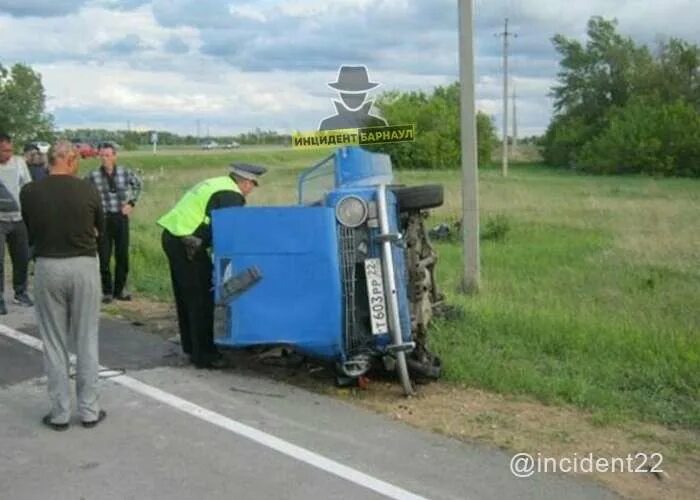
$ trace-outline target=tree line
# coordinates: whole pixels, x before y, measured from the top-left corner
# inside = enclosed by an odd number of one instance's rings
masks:
[[[235,142],[244,145],[283,145],[291,143],[291,135],[279,134],[277,131],[257,129],[236,135],[208,136],[203,138],[192,134],[181,135],[173,132],[157,130],[159,145],[174,146],[196,146],[203,142],[214,141],[221,145],[229,144]],[[58,137],[78,140],[91,143],[103,141],[112,141],[120,145],[123,149],[132,150],[151,143],[151,131],[119,130],[113,130],[84,128],[82,129],[66,129],[55,134]]]

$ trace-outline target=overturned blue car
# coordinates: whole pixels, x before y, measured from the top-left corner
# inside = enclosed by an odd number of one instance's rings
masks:
[[[428,324],[443,300],[435,279],[436,253],[430,243],[424,224],[428,209],[443,205],[443,189],[439,184],[408,187],[395,185],[389,156],[364,150],[356,146],[340,149],[301,174],[298,185],[298,206],[232,208],[215,211],[212,216],[215,299],[217,304],[215,342],[220,347],[286,346],[312,358],[333,362],[339,379],[356,379],[372,369],[395,371],[406,394],[413,394],[413,382],[440,377],[440,361],[427,349]]]

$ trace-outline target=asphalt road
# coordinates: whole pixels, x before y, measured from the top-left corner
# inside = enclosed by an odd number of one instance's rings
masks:
[[[179,355],[177,346],[129,325],[104,318],[101,330],[101,364],[126,373],[103,380],[101,402],[109,417],[95,429],[87,430],[76,424],[62,434],[45,428],[38,422],[48,409],[41,353],[25,344],[38,336],[31,310],[10,306],[10,315],[0,317],[0,440],[0,497],[10,499],[180,499],[341,498],[346,499],[423,497],[441,499],[522,498],[615,498],[608,490],[586,479],[552,474],[517,480],[509,471],[510,454],[420,431],[336,400],[260,376],[236,371],[201,371],[188,366]]]

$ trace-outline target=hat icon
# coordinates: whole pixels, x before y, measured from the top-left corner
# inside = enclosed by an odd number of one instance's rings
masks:
[[[336,82],[328,83],[328,86],[342,92],[366,92],[380,85],[379,83],[369,81],[367,67],[365,66],[352,66],[342,65],[339,70]]]

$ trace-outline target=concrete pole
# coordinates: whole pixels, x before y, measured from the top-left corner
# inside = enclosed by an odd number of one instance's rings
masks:
[[[513,114],[512,121],[513,119],[512,128],[512,152],[515,154],[518,145],[517,124],[517,107],[516,102],[517,98],[515,86],[515,82],[513,85],[512,103],[513,109]]]
[[[473,0],[459,0],[459,42],[460,78],[461,128],[462,197],[463,269],[462,290],[470,294],[478,293],[480,286],[479,208],[478,197],[478,166],[476,120],[474,62],[473,11]]]
[[[508,35],[508,17],[505,20],[505,29],[502,34],[503,38],[503,120],[502,126],[503,130],[502,147],[502,174],[505,178],[508,174]]]

